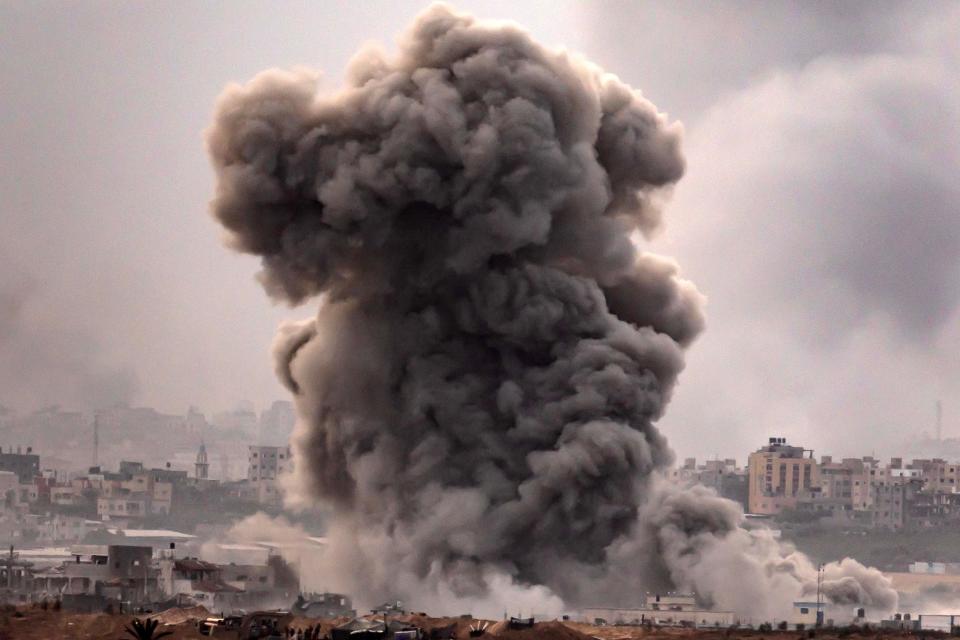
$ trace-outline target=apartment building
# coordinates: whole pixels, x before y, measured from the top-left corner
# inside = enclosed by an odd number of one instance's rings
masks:
[[[874,504],[872,512],[872,523],[874,528],[897,530],[905,527],[908,523],[911,502],[922,489],[922,479],[909,473],[899,473],[894,476],[895,482],[874,483]],[[893,470],[897,471],[910,471],[908,470]]]
[[[279,477],[292,470],[291,449],[287,446],[250,446],[248,456],[248,469],[249,493],[251,497],[261,504],[279,504],[282,500],[282,492],[277,482]]]
[[[874,468],[875,463],[872,459],[854,458],[845,458],[836,463],[830,456],[823,456],[819,468],[819,487],[822,498],[843,501],[849,504],[851,509],[857,511],[866,511],[870,509],[873,503],[873,497],[870,489],[871,479],[871,472]]]
[[[796,509],[799,497],[819,486],[819,468],[810,450],[788,444],[785,437],[771,437],[767,445],[750,454],[748,462],[749,495],[748,499],[749,511],[756,514],[779,514],[783,509]]]
[[[142,518],[149,514],[147,500],[143,494],[136,496],[129,495],[125,496],[109,497],[99,497],[97,503],[97,510],[98,516],[102,520],[127,519],[131,518],[138,519]]]
[[[134,474],[127,480],[121,482],[122,494],[130,496],[141,496],[147,501],[148,514],[161,515],[166,515],[170,513],[173,493],[173,483],[158,479],[161,478],[152,470]]]
[[[31,448],[27,447],[24,453],[19,446],[14,453],[13,447],[9,447],[7,452],[3,452],[0,447],[0,470],[13,472],[18,476],[20,483],[27,483],[32,482],[35,476],[39,475],[39,456],[33,453]]]
[[[923,491],[933,493],[960,493],[960,464],[948,462],[942,459],[931,459],[913,460],[911,467],[920,470],[923,481]]]
[[[264,480],[275,480],[281,475],[291,469],[291,451],[289,446],[250,446],[248,460],[248,481],[257,482]]]

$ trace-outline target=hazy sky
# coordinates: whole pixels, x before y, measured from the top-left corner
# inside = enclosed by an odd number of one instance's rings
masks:
[[[667,210],[667,228],[650,248],[675,257],[708,298],[708,332],[692,347],[677,395],[662,425],[679,454],[738,456],[775,433],[830,453],[888,452],[911,434],[932,426],[934,400],[945,402],[945,434],[960,434],[960,3],[558,2],[458,2],[481,17],[517,19],[544,42],[578,50],[635,86],[686,127],[688,170]],[[312,314],[315,302],[298,309],[272,308],[255,280],[256,260],[226,252],[206,208],[214,185],[201,138],[215,100],[225,83],[245,80],[266,67],[304,65],[320,68],[334,88],[353,52],[369,39],[388,43],[425,4],[412,2],[0,2],[0,403],[23,409],[52,402],[74,407],[123,400],[181,413],[191,403],[213,412],[251,400],[258,408],[283,395],[267,354],[278,321]]]

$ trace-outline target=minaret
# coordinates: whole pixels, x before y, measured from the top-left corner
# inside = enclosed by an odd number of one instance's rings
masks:
[[[195,475],[197,480],[206,480],[208,477],[209,466],[205,444],[202,440],[197,455],[195,465]]]

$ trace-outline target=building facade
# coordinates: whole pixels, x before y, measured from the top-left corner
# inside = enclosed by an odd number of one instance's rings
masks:
[[[40,473],[39,456],[33,453],[30,447],[26,448],[26,453],[22,453],[19,447],[15,453],[11,447],[7,452],[3,452],[0,448],[0,471],[10,471],[15,473],[18,477],[21,483],[28,483],[33,482],[34,478]]]
[[[291,451],[289,446],[250,446],[248,461],[248,481],[257,482],[264,480],[275,480],[280,476],[291,469]]]
[[[801,496],[819,486],[820,481],[817,462],[812,458],[812,452],[801,447],[789,445],[785,438],[770,437],[768,445],[750,454],[748,461],[749,495],[749,509],[751,513],[771,515],[779,513],[785,509],[795,509]]]

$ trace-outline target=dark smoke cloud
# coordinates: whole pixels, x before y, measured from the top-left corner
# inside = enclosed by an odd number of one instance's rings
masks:
[[[392,59],[371,48],[354,59],[346,88],[333,95],[318,95],[314,73],[267,71],[244,86],[230,86],[222,97],[207,141],[219,181],[212,212],[228,231],[231,246],[263,257],[262,283],[273,297],[295,304],[317,294],[325,297],[316,319],[285,327],[276,343],[279,376],[296,396],[300,419],[296,437],[296,497],[333,505],[331,568],[360,598],[411,597],[442,607],[474,602],[516,603],[524,598],[583,605],[588,599],[630,600],[644,588],[696,588],[704,599],[746,611],[778,614],[816,578],[812,564],[770,538],[742,530],[737,506],[702,490],[681,490],[664,484],[659,475],[673,456],[654,422],[662,415],[683,364],[683,350],[703,328],[702,297],[667,260],[637,250],[630,234],[650,235],[661,222],[658,203],[683,173],[679,125],[669,123],[642,95],[577,56],[544,48],[515,26],[481,22],[436,5],[419,18]],[[756,600],[734,600],[723,593],[733,566],[755,567]],[[887,584],[838,568],[861,586],[859,601],[887,608],[893,596]]]

